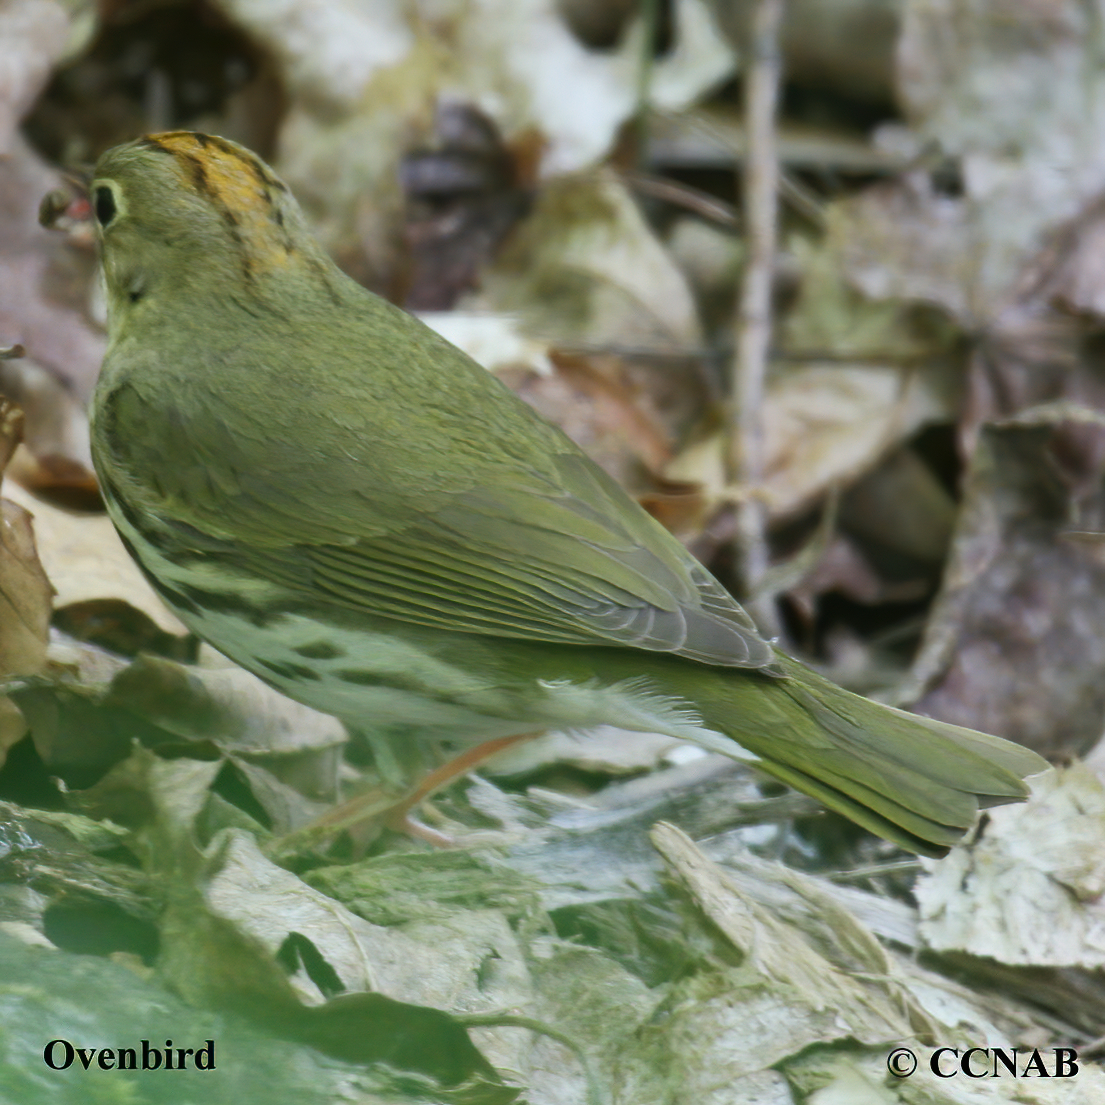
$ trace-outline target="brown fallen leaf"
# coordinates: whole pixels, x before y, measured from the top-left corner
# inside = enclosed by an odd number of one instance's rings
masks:
[[[793,516],[808,508],[834,486],[846,486],[872,468],[890,449],[930,423],[949,419],[959,385],[949,365],[932,365],[920,370],[889,364],[854,364],[814,363],[780,372],[769,381],[763,409],[765,476],[759,491],[773,519]],[[669,480],[700,484],[711,508],[734,500],[743,490],[726,486],[724,466],[725,435],[720,431],[691,443],[667,466],[663,474]]]
[[[92,468],[87,414],[83,406],[57,377],[28,358],[0,365],[0,392],[20,405],[25,415],[25,430],[21,447],[16,452],[5,475],[30,489],[50,495],[68,504],[90,510],[100,507],[98,486]]]
[[[498,373],[499,378],[545,417],[556,424],[624,486],[634,491],[642,487],[644,472],[658,472],[670,458],[671,439],[658,414],[652,395],[632,377],[620,357],[594,355],[590,357],[553,353],[552,360],[556,370],[551,375],[518,369]]]
[[[32,516],[25,509],[9,500],[0,500],[0,641],[0,672],[7,674],[29,674],[40,671],[44,668],[53,591],[36,553]]]
[[[17,484],[11,484],[5,489],[9,498],[29,510],[34,517],[39,551],[44,567],[57,592],[56,606],[60,609],[70,604],[103,599],[121,599],[148,615],[162,631],[182,635],[187,632],[178,620],[168,611],[141,574],[119,539],[109,518],[104,514],[77,513],[39,500]]]
[[[0,499],[0,679],[15,675],[28,675],[42,671],[45,666],[53,590],[38,558],[30,512],[8,499]],[[0,471],[7,465],[22,436],[24,419],[22,409],[0,396]],[[4,761],[8,749],[25,735],[27,727],[22,715],[11,699],[3,698],[0,702],[0,765]]]
[[[1085,533],[1105,530],[1105,414],[1067,404],[1051,404],[984,428],[968,472],[951,561],[927,626],[908,699],[919,712],[1017,740],[1046,755],[1065,757],[1084,753],[1100,736],[1105,718],[1105,566],[1101,543],[1086,539]]]

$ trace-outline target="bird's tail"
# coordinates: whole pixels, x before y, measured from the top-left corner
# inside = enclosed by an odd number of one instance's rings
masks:
[[[1048,764],[1034,752],[1012,742],[882,705],[843,690],[781,654],[782,679],[713,679],[710,694],[696,696],[706,724],[724,733],[761,759],[756,766],[886,839],[924,855],[943,856],[974,822],[979,809],[1025,799],[1029,791],[1023,779],[1048,769]]]

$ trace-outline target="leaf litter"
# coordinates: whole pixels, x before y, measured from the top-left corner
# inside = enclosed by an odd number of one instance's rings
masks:
[[[224,0],[196,22],[182,3],[172,17],[227,64],[221,93],[195,99],[181,73],[155,60],[118,81],[119,42],[155,42],[156,16],[12,0],[0,32],[24,63],[0,90],[10,210],[0,218],[1,341],[26,345],[28,362],[5,362],[0,385],[26,409],[25,443],[7,469],[10,616],[1,645],[12,725],[0,829],[4,1071],[29,1069],[45,1028],[17,987],[34,976],[57,1024],[112,1039],[136,1032],[124,1011],[136,1003],[174,1009],[172,1034],[222,1011],[217,1033],[275,1075],[267,1100],[455,1101],[970,1102],[975,1087],[886,1077],[889,1047],[1086,1045],[1100,1036],[1100,780],[1091,751],[1102,728],[1099,569],[1101,218],[1099,26],[1076,0],[1018,7],[842,0],[787,24],[783,44],[796,76],[780,132],[785,210],[775,298],[776,335],[762,416],[769,458],[762,488],[735,487],[726,472],[721,397],[742,256],[741,215],[702,203],[745,150],[738,116],[717,88],[746,65],[740,31],[698,0],[673,3],[669,31],[611,3],[607,46],[590,46],[551,1],[437,8],[418,20],[403,5],[276,7]],[[68,235],[38,232],[31,215],[43,193],[66,185],[46,160],[90,159],[113,142],[166,126],[204,127],[245,141],[278,164],[338,261],[374,289],[445,312],[437,324],[566,429],[730,581],[725,520],[746,494],[763,495],[788,633],[836,676],[936,715],[1025,740],[1071,766],[1041,784],[1027,806],[991,812],[972,838],[926,870],[732,767],[636,735],[552,735],[445,791],[427,812],[457,845],[440,853],[389,834],[330,840],[295,836],[337,797],[374,784],[358,740],[204,653],[199,660],[89,501],[91,482],[83,411],[104,345],[78,188],[62,204]],[[986,1100],[1095,1101],[1105,1090],[1090,1056],[1072,1083],[987,1083]],[[74,957],[73,919],[118,960]],[[1,1075],[0,1100],[35,1100],[17,1074]],[[644,115],[638,77],[650,34],[656,39]],[[639,167],[675,183],[665,190],[633,183]]]

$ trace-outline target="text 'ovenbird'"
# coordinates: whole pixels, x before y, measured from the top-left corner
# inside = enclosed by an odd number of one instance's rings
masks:
[[[106,503],[122,538],[166,602],[196,634],[288,695],[369,732],[382,759],[429,738],[457,749],[534,730],[613,726],[666,733],[745,759],[886,837],[921,852],[938,853],[956,841],[982,807],[1024,797],[1022,778],[1047,766],[1034,754],[1009,742],[883,707],[838,689],[771,647],[720,584],[573,444],[473,361],[416,320],[345,277],[314,241],[288,188],[255,155],[224,139],[176,131],[109,150],[97,165],[91,195],[102,248],[111,336],[93,409],[93,453]]]

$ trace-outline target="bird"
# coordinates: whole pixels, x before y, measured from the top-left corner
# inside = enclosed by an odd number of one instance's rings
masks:
[[[230,140],[193,131],[152,134],[106,151],[95,167],[89,191],[106,291],[108,344],[90,410],[93,461],[106,507],[124,544],[166,604],[193,633],[288,697],[332,715],[365,734],[384,776],[402,778],[428,754],[464,756],[545,730],[585,730],[601,725],[669,735],[746,762],[909,851],[942,856],[974,825],[979,809],[1023,799],[1045,761],[1018,744],[879,704],[841,689],[768,641],[722,584],[571,440],[474,361],[417,319],[347,277],[319,245],[289,188],[260,157]]]

